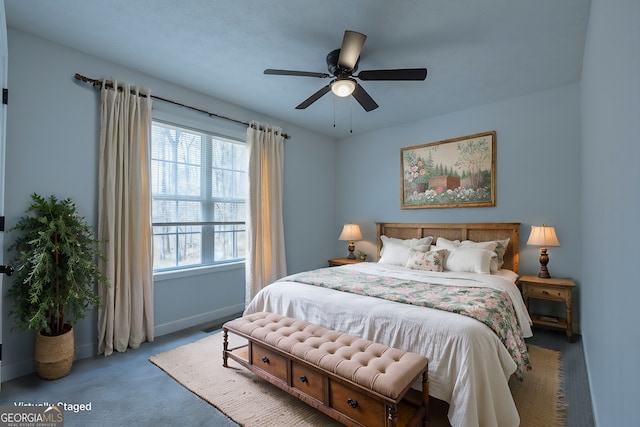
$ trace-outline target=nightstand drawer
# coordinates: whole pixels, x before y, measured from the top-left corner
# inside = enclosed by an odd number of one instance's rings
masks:
[[[568,292],[571,292],[570,289],[560,289],[547,286],[527,285],[527,294],[529,298],[537,298],[551,300],[565,301],[568,296]]]

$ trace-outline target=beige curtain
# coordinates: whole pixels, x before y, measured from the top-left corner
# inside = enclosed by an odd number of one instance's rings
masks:
[[[250,301],[261,288],[286,275],[286,266],[284,232],[282,208],[283,198],[284,142],[281,129],[256,122],[251,122],[247,132],[248,164],[248,178],[249,182],[248,199],[246,271],[246,304]]]
[[[102,306],[99,310],[98,328],[99,336],[99,352],[107,356],[116,351],[123,352],[129,347],[136,349],[143,341],[153,341],[154,335],[151,206],[149,167],[150,163],[151,113],[151,100],[147,93],[145,98],[138,88],[118,84],[113,80],[113,86],[119,90],[107,89],[104,81],[101,92],[101,118],[99,176],[99,219],[98,231],[107,260],[100,265],[109,280],[109,285],[101,287]]]

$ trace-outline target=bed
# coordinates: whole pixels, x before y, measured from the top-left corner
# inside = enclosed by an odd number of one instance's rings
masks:
[[[516,285],[518,269],[519,223],[426,224],[376,223],[378,247],[378,262],[367,262],[294,274],[267,286],[255,296],[245,310],[245,314],[266,311],[297,318],[404,350],[423,354],[430,359],[429,370],[430,396],[449,402],[448,418],[452,426],[519,426],[519,416],[508,385],[509,378],[513,375],[522,380],[529,365],[524,338],[531,336],[531,321]],[[509,243],[499,251],[501,265],[491,264],[491,271],[476,272],[476,263],[470,270],[466,266],[460,271],[431,272],[397,265],[390,256],[405,252],[394,252],[397,244],[409,246],[411,256],[439,256],[463,253],[481,253],[485,262],[487,249],[492,253],[491,262],[496,263],[495,247],[484,243],[503,242]],[[507,314],[474,317],[468,313],[483,304],[495,307],[493,296],[502,298],[500,303]],[[458,292],[455,304],[444,309],[438,305],[452,298],[438,292]],[[507,325],[504,330],[496,330],[496,320]],[[456,249],[466,244],[476,249]],[[416,294],[430,296],[423,301]],[[460,309],[458,301],[469,305]],[[375,294],[384,288],[383,295]]]

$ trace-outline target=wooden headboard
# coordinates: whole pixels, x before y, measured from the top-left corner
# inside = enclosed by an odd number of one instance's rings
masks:
[[[433,235],[435,244],[439,236],[449,240],[471,240],[477,242],[499,240],[509,238],[510,241],[504,256],[504,263],[503,268],[511,270],[518,273],[519,261],[519,233],[520,223],[445,223],[441,224],[417,223],[376,223],[377,237],[377,258],[380,259],[380,250],[382,246],[380,235],[402,239],[421,238]]]

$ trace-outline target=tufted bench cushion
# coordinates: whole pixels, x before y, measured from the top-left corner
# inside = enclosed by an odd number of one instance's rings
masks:
[[[238,331],[259,341],[263,342],[321,368],[392,399],[397,399],[410,383],[424,371],[428,359],[420,355],[393,348],[367,340],[325,328],[305,321],[265,312],[259,312],[225,323],[225,328],[231,331]]]

